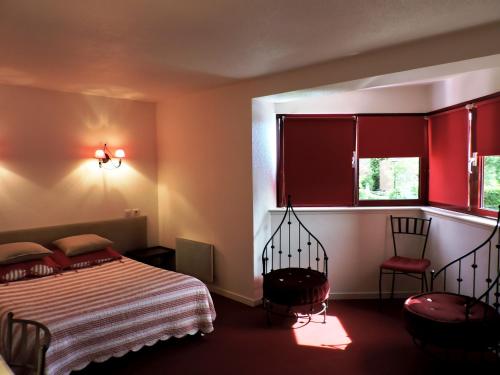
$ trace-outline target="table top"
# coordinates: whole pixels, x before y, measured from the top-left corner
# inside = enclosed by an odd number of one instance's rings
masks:
[[[159,256],[175,252],[175,250],[168,248],[167,248],[160,246],[154,246],[156,247],[151,247],[149,248],[136,250],[132,251],[125,255],[129,255],[135,258],[143,258],[148,257]]]

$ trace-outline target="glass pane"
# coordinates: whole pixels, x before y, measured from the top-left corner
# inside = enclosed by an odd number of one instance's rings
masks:
[[[419,199],[419,165],[420,161],[418,157],[406,157],[404,158],[363,158],[359,159],[359,200],[388,200]]]
[[[485,156],[484,158],[483,183],[482,208],[498,211],[498,207],[500,204],[500,156]]]

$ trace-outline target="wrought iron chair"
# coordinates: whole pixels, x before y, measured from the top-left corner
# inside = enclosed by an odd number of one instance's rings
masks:
[[[391,298],[392,300],[394,293],[395,279],[396,275],[405,275],[421,280],[421,291],[428,290],[428,286],[426,272],[431,263],[425,256],[429,233],[432,219],[425,219],[413,217],[395,217],[391,215],[390,218],[394,256],[381,263],[379,271],[379,300],[382,300],[382,276],[387,274],[392,275]],[[406,257],[398,255],[397,244],[400,236],[421,238],[422,242],[419,258]]]
[[[492,232],[485,241],[464,255],[452,261],[437,271],[431,271],[431,292],[421,294],[408,298],[405,303],[403,312],[407,329],[416,343],[436,345],[440,347],[483,351],[494,350],[498,359],[500,339],[500,224],[500,211],[495,226]],[[492,249],[492,241],[497,231],[499,236],[496,246],[496,251]],[[482,278],[485,282],[485,286],[479,290],[476,282]],[[442,287],[442,292],[433,291],[438,282]],[[455,286],[450,292],[450,285]]]
[[[280,223],[266,244],[262,253],[263,273],[263,305],[266,311],[268,323],[270,323],[270,314],[275,304],[286,307],[287,314],[291,313],[293,308],[307,309],[307,315],[310,319],[313,313],[318,314],[323,313],[323,322],[326,323],[326,313],[330,288],[328,280],[328,257],[322,244],[302,223],[295,212],[291,203],[291,199],[289,196],[286,210]],[[294,312],[295,316],[300,315]]]
[[[7,316],[6,353],[5,362],[17,373],[40,375],[44,374],[45,366],[45,355],[51,340],[51,335],[48,329],[42,324],[36,321],[20,319],[15,319],[12,312],[9,312]],[[20,330],[19,340],[15,339],[16,333]]]

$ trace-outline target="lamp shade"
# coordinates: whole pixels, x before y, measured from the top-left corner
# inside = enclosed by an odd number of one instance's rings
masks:
[[[95,158],[100,159],[105,159],[106,157],[105,153],[103,149],[99,149],[95,151]]]
[[[125,157],[125,153],[123,149],[117,149],[115,152],[115,157],[118,158],[123,158]]]

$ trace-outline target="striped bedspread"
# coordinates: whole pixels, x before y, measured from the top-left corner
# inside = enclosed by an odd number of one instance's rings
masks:
[[[159,340],[165,340],[173,336],[180,337],[200,331],[206,333],[212,332],[215,312],[210,294],[202,282],[192,277],[148,266],[124,257],[121,261],[115,261],[90,268],[66,272],[60,275],[0,285],[0,332],[4,338],[6,315],[11,310],[16,318],[39,321],[48,327],[53,337],[46,356],[46,374],[66,374],[73,370],[82,369],[92,361],[103,362],[112,356],[119,357],[130,351],[136,351],[145,345],[152,345]],[[0,351],[5,346],[0,339]]]

